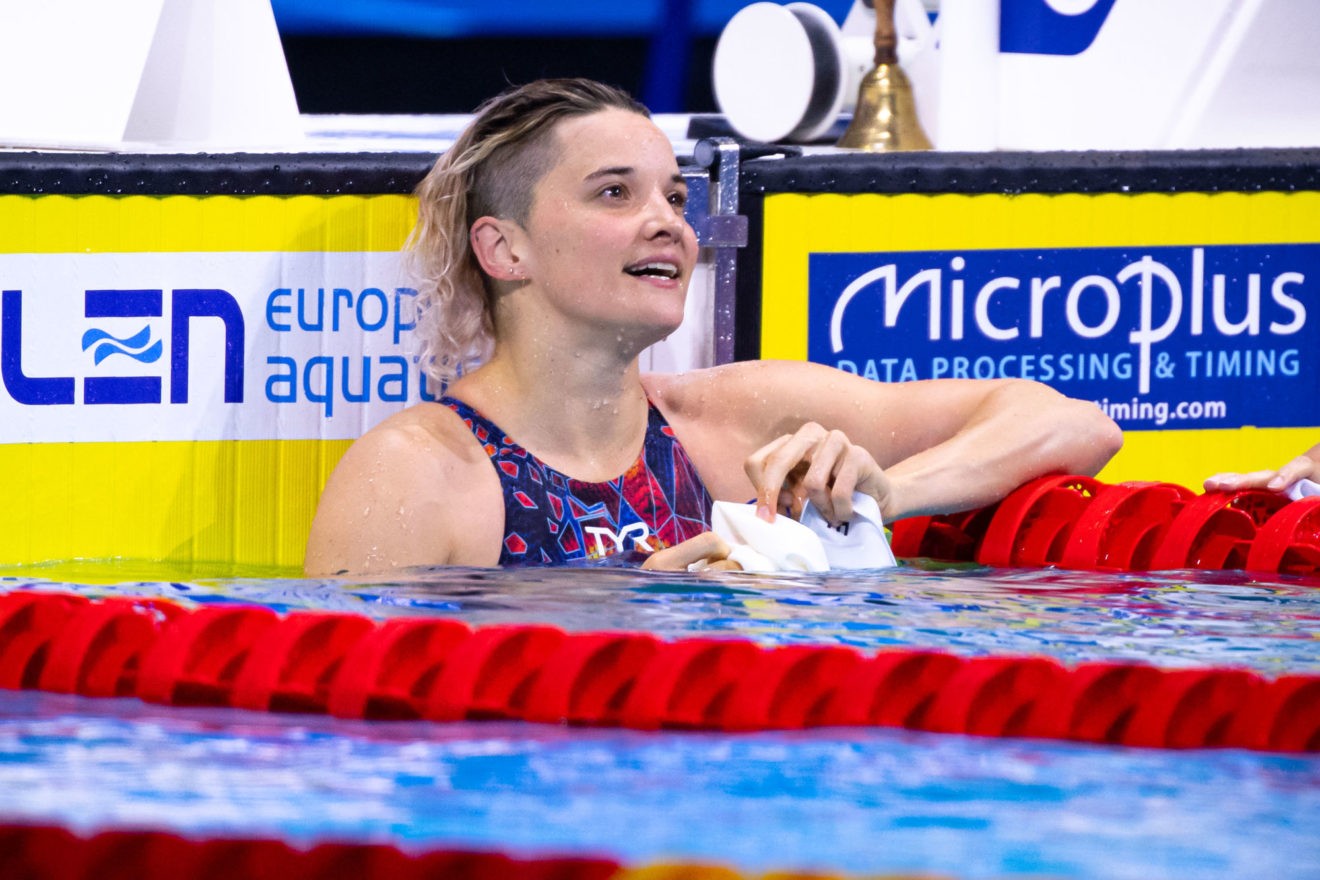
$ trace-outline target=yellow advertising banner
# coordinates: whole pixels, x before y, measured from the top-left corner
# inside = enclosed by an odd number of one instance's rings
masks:
[[[194,196],[0,195],[0,366],[0,469],[10,481],[10,500],[0,511],[0,565],[115,559],[156,560],[194,567],[215,563],[296,572],[321,486],[351,440],[388,413],[425,393],[406,346],[415,294],[405,283],[399,252],[415,219],[415,200],[405,195]]]
[[[764,210],[761,356],[816,361],[886,381],[944,378],[1026,378],[1044,382],[1072,397],[1093,400],[1125,428],[1125,447],[1100,476],[1103,481],[1162,480],[1197,489],[1215,471],[1273,468],[1320,441],[1320,192],[1173,193],[767,195]]]

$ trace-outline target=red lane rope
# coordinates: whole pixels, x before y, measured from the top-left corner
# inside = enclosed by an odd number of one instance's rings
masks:
[[[664,642],[644,633],[571,633],[547,625],[506,625],[475,628],[450,619],[394,619],[381,625],[360,615],[312,612],[277,613],[263,607],[207,606],[193,610],[165,600],[84,597],[44,592],[0,594],[0,686],[99,696],[134,696],[156,703],[322,713],[351,718],[505,719],[601,726],[742,731],[831,726],[881,726],[993,736],[1018,736],[1167,748],[1232,747],[1276,751],[1320,751],[1320,675],[1289,675],[1270,680],[1243,669],[1164,669],[1140,663],[1087,662],[1069,669],[1048,658],[1028,656],[961,657],[934,650],[892,650],[867,656],[852,648],[832,646],[760,647],[746,640],[698,638]]]
[[[0,877],[30,880],[104,880],[111,877],[141,880],[292,880],[297,877],[321,880],[422,880],[426,878],[452,877],[481,880],[607,880],[626,874],[618,862],[604,858],[564,857],[516,858],[496,852],[442,850],[410,855],[391,845],[326,842],[302,851],[276,838],[222,838],[195,840],[173,833],[148,830],[114,830],[81,837],[59,826],[0,824]]]
[[[1237,570],[1302,576],[1310,585],[1320,586],[1320,496],[1289,502],[1285,496],[1261,490],[1198,494],[1172,483],[1138,482],[1107,484],[1083,476],[1053,476],[1030,481],[993,506],[958,514],[907,519],[894,523],[892,546],[896,556],[973,562],[1000,567],[1056,566],[1060,568],[1120,572],[1185,569]]]
[[[459,880],[755,880],[844,880],[844,875],[777,871],[749,876],[726,866],[677,862],[628,867],[605,857],[551,855],[519,858],[495,851],[447,850],[407,852],[389,844],[326,842],[301,850],[279,839],[234,837],[191,839],[174,833],[142,829],[116,829],[82,837],[60,826],[0,824],[0,877],[27,880],[290,880],[433,880],[450,877]],[[891,880],[930,880],[931,875],[885,874]]]

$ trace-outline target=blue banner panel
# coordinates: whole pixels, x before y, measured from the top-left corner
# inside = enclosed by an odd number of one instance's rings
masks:
[[[1196,428],[1293,427],[1320,425],[1320,244],[1260,244],[1195,246],[974,250],[877,253],[812,253],[809,257],[808,359],[885,381],[943,378],[1025,378],[1041,381],[1072,397],[1094,400],[1126,429],[1163,430]]]

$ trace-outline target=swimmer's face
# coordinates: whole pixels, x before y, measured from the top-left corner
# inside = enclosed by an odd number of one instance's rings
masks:
[[[557,125],[558,159],[535,187],[525,231],[525,269],[527,276],[556,306],[584,322],[605,324],[624,333],[629,326],[656,338],[672,331],[682,320],[684,299],[698,253],[694,232],[683,217],[688,192],[668,139],[647,117],[620,109],[611,109],[565,120]]]

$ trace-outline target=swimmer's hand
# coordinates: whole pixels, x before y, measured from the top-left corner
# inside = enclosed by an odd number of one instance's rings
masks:
[[[1303,454],[1295,458],[1276,470],[1263,470],[1246,473],[1220,473],[1207,478],[1204,483],[1205,490],[1229,492],[1257,488],[1261,488],[1278,492],[1285,492],[1294,484],[1303,479],[1310,479],[1320,482],[1320,463],[1308,454]]]
[[[659,550],[649,556],[642,565],[642,569],[669,571],[686,571],[696,563],[705,563],[700,570],[727,570],[740,571],[743,567],[728,558],[731,551],[730,545],[714,532],[707,532],[673,546]]]
[[[817,423],[807,422],[796,433],[783,435],[749,456],[743,467],[756,492],[757,515],[771,523],[779,512],[799,519],[806,500],[810,501],[830,524],[848,522],[853,516],[852,496],[856,491],[875,497],[886,520],[893,501],[894,486],[868,450],[853,443],[839,430],[828,431]]]

